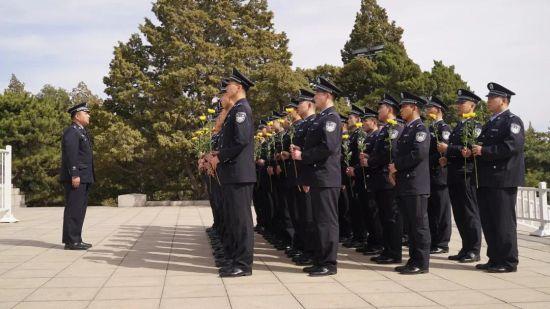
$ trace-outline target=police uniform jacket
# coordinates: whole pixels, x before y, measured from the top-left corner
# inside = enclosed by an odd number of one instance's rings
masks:
[[[478,174],[480,187],[488,187],[501,188],[516,187],[524,185],[525,172],[524,153],[524,128],[522,120],[507,109],[494,119],[485,124],[477,140],[482,146],[482,154],[478,158]]]
[[[341,187],[341,133],[340,118],[334,107],[329,107],[317,115],[315,119],[309,127],[307,133],[304,147],[302,153],[302,163],[307,166],[306,179],[304,184],[317,187]]]
[[[436,185],[439,186],[447,186],[447,167],[445,166],[442,167],[439,163],[441,156],[437,149],[437,142],[444,143],[448,144],[451,131],[451,127],[442,120],[436,122],[429,126],[430,136],[430,161],[430,181],[432,186]]]
[[[397,170],[396,181],[397,196],[418,195],[430,195],[430,189],[429,155],[430,143],[430,136],[429,131],[424,125],[420,118],[406,125],[397,143],[397,150],[395,153],[394,163]]]
[[[86,130],[75,123],[74,123],[64,130],[62,140],[62,155],[60,175],[61,182],[70,182],[73,177],[80,177],[80,183],[94,183],[95,179],[93,156],[92,147],[92,143]]]
[[[220,134],[220,147],[218,156],[220,161],[219,168],[219,178],[222,184],[241,183],[252,183],[256,182],[256,176],[254,162],[254,131],[251,107],[246,99],[242,98],[232,107],[224,121],[223,127]]]
[[[393,126],[386,124],[379,130],[374,143],[372,151],[368,159],[368,165],[372,172],[372,176],[373,190],[375,191],[392,189],[393,187],[389,180],[389,174],[388,165],[390,162],[390,140],[391,142],[391,150],[393,155],[395,153],[397,145],[397,141],[403,130],[403,126],[399,123]]]

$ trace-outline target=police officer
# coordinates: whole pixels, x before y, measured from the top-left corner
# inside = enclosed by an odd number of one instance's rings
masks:
[[[309,272],[309,276],[323,276],[337,274],[337,252],[339,241],[338,212],[337,208],[338,198],[341,186],[341,134],[340,119],[334,105],[334,98],[341,93],[340,89],[327,79],[319,77],[315,87],[315,94],[314,99],[316,108],[319,113],[309,128],[307,134],[304,148],[293,147],[292,156],[296,160],[301,160],[303,165],[307,165],[308,180],[302,189],[310,192],[316,235],[315,243],[314,266],[305,268],[304,271]]]
[[[430,146],[429,131],[424,125],[420,117],[421,109],[427,103],[423,99],[408,92],[401,92],[400,113],[406,124],[397,144],[397,148],[394,154],[394,162],[389,165],[390,174],[396,174],[396,189],[400,208],[409,229],[409,254],[410,258],[404,266],[399,266],[394,269],[402,274],[420,274],[429,272],[430,234],[428,216],[428,199],[430,191],[429,152]]]
[[[447,165],[448,171],[448,186],[454,218],[462,240],[462,247],[458,254],[449,256],[449,260],[454,260],[464,263],[468,263],[479,261],[479,255],[481,243],[481,227],[477,202],[476,192],[475,175],[472,175],[474,168],[474,163],[472,158],[468,156],[468,150],[464,142],[463,136],[473,128],[477,136],[481,131],[481,125],[473,119],[467,119],[463,116],[474,112],[476,105],[482,99],[473,93],[464,89],[458,89],[457,107],[458,112],[463,118],[452,131],[448,143],[441,141],[438,145],[438,151],[445,154],[445,157],[440,159],[441,165]]]
[[[346,189],[349,202],[349,216],[351,220],[352,234],[352,238],[349,242],[343,243],[343,246],[349,248],[358,248],[363,246],[366,241],[366,232],[361,204],[359,200],[358,193],[349,181],[344,182]],[[349,143],[350,152],[351,150],[350,166],[355,166],[359,161],[358,138],[367,134],[362,129],[361,117],[363,116],[363,109],[353,104],[348,118],[347,125],[348,127]],[[346,170],[344,170],[344,176],[348,178],[346,174]]]
[[[431,137],[430,142],[430,196],[428,200],[428,213],[430,226],[431,244],[430,254],[436,254],[447,253],[449,249],[448,245],[450,240],[452,227],[451,206],[447,183],[447,167],[439,165],[439,159],[443,156],[437,149],[437,142],[448,143],[451,132],[451,127],[444,122],[443,116],[447,109],[447,105],[437,97],[433,96],[429,100],[426,106],[426,113],[432,122],[429,128]]]
[[[354,176],[355,182],[355,188],[361,208],[361,216],[363,217],[366,231],[368,232],[366,242],[362,247],[356,249],[357,252],[361,252],[365,255],[377,255],[381,253],[383,249],[383,239],[382,228],[379,217],[379,212],[374,197],[374,189],[372,170],[368,167],[361,167],[359,160],[360,155],[359,151],[352,156],[358,158],[354,160],[355,166],[348,168],[348,173]],[[378,113],[370,108],[365,107],[362,117],[362,129],[365,133],[364,140],[365,154],[369,157],[372,153],[379,130],[378,123]]]
[[[481,221],[487,245],[488,263],[476,265],[476,268],[486,270],[493,273],[516,272],[518,263],[517,230],[515,207],[517,192],[517,187],[524,184],[525,169],[524,158],[524,126],[522,120],[508,109],[511,97],[516,93],[496,83],[488,83],[489,92],[487,106],[492,115],[489,121],[484,126],[476,144],[471,151],[478,158],[479,166],[479,187],[477,192]]]
[[[92,145],[92,141],[85,127],[89,125],[90,116],[88,107],[86,103],[82,103],[69,108],[68,112],[71,116],[72,120],[72,124],[64,130],[62,140],[62,149],[60,179],[64,187],[65,193],[65,205],[63,223],[63,232],[62,241],[65,245],[65,250],[86,250],[93,246],[82,241],[82,229],[87,207],[88,197],[89,191],[95,180]]]
[[[254,244],[253,233],[253,224],[251,207],[253,188],[256,178],[254,162],[254,128],[251,108],[246,98],[246,92],[255,84],[235,68],[229,78],[229,82],[226,88],[226,93],[235,104],[227,113],[220,136],[220,151],[207,155],[207,161],[211,163],[214,169],[219,165],[219,177],[222,185],[223,205],[229,248],[226,258],[231,261],[231,266],[220,268],[220,277],[232,277],[252,275],[253,249]]]
[[[378,118],[384,124],[376,136],[372,151],[370,155],[362,155],[360,162],[361,166],[370,168],[372,172],[373,184],[373,194],[378,208],[380,219],[383,229],[383,240],[384,250],[377,256],[372,257],[371,260],[379,264],[394,264],[402,262],[402,221],[399,209],[395,199],[394,183],[390,177],[388,167],[390,161],[390,157],[395,151],[397,145],[397,141],[403,130],[403,125],[396,121],[396,116],[399,105],[397,100],[388,94],[384,94],[378,104]]]
[[[295,231],[303,246],[301,254],[291,259],[299,266],[312,265],[315,246],[313,241],[315,233],[314,229],[312,209],[310,193],[302,188],[295,190],[298,216],[298,220]],[[298,103],[296,111],[304,121],[296,128],[293,144],[301,149],[305,146],[306,135],[316,116],[315,112],[314,97],[314,93],[307,89],[300,89],[300,93],[297,99]],[[307,170],[300,160],[294,160],[297,168],[298,178],[297,176],[296,184],[301,187],[307,183]]]

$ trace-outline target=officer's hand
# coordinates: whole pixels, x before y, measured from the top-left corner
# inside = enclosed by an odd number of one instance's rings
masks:
[[[278,152],[276,155],[275,153],[275,160],[280,161],[281,160],[281,156]]]
[[[291,154],[292,154],[292,159],[297,160],[302,160],[302,153],[299,149],[298,147],[298,149],[294,149]]]
[[[267,171],[268,175],[272,175],[274,174],[273,169],[272,165],[271,167],[270,165],[268,168],[267,166]]]
[[[310,190],[310,186],[304,186],[306,185],[302,186],[303,192],[308,193]]]
[[[392,163],[388,165],[388,169],[390,174],[393,174],[397,172],[396,168],[394,163]]]
[[[275,173],[278,175],[281,174],[282,170],[282,169],[280,165],[277,165],[275,169]]]
[[[482,146],[478,145],[473,145],[472,150],[473,155],[476,156],[481,156],[482,154]]]
[[[448,161],[446,157],[440,157],[439,160],[439,165],[442,167],[446,166]]]
[[[80,177],[72,177],[72,185],[74,189],[75,187],[75,189],[79,187],[80,183]]]
[[[449,145],[445,143],[441,143],[441,142],[437,144],[437,148],[438,152],[443,153],[445,153],[447,150],[448,146]]]
[[[219,165],[219,160],[218,156],[212,156],[210,160],[209,161],[210,165],[212,166],[213,170],[216,170],[217,168],[218,163]]]
[[[290,157],[290,153],[286,151],[282,151],[281,154],[282,159],[284,160],[288,160]]]
[[[290,145],[290,150],[292,151],[296,149],[298,150],[302,150],[301,149],[300,147],[293,144]]]
[[[257,165],[262,166],[266,165],[265,164],[265,160],[261,159],[259,159],[256,161]]]
[[[466,148],[462,148],[461,151],[462,156],[466,158],[470,157],[472,155],[472,151],[470,149]]]
[[[354,168],[352,167],[347,167],[346,172],[346,173],[349,177],[353,177],[355,176],[354,172]]]
[[[362,152],[360,153],[359,154],[359,158],[362,159],[367,159],[369,158],[368,154]]]
[[[368,159],[366,158],[361,158],[360,161],[360,165],[363,167],[368,167]]]

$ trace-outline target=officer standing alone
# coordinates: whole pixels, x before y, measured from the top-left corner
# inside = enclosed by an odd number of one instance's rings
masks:
[[[85,102],[71,108],[67,111],[71,116],[73,123],[67,128],[64,131],[62,139],[62,158],[60,176],[60,180],[63,184],[65,191],[65,206],[63,222],[63,234],[62,241],[65,245],[65,250],[86,250],[93,246],[82,241],[82,229],[87,207],[88,197],[89,191],[95,180],[92,145],[89,135],[85,128],[89,123],[90,117],[89,110]]]

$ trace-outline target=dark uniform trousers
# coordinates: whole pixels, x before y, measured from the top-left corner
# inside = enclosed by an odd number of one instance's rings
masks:
[[[314,264],[319,266],[336,267],[337,261],[337,251],[339,243],[338,210],[337,211],[340,188],[326,187],[311,187],[310,191],[312,210],[313,223],[315,227],[315,237],[314,242],[316,249],[314,259]]]
[[[353,241],[364,242],[366,237],[366,231],[363,213],[364,213],[359,197],[358,193],[348,186],[346,186],[348,193],[347,195],[349,200],[349,216],[351,220],[351,224],[353,236]]]
[[[379,211],[375,201],[375,196],[374,192],[365,190],[364,188],[358,189],[356,190],[359,202],[361,206],[361,216],[364,220],[365,228],[367,232],[367,239],[366,239],[368,247],[379,247],[383,246],[383,229],[380,220],[379,215]]]
[[[425,269],[429,269],[430,236],[428,217],[427,211],[428,207],[428,195],[411,195],[409,196],[399,196],[398,199],[401,211],[405,219],[408,223],[409,231],[408,230],[409,240],[409,253],[410,259],[408,264],[412,263],[417,267]]]
[[[249,271],[253,261],[253,247],[254,243],[252,214],[251,210],[252,194],[254,183],[237,183],[235,184],[223,184],[222,189],[224,204],[224,214],[225,222],[230,222],[231,226],[226,226],[226,235],[228,247],[228,256],[233,261],[233,265]]]
[[[87,208],[88,197],[88,193],[91,187],[91,184],[85,183],[81,183],[78,188],[73,188],[72,183],[63,183],[65,191],[65,199],[66,203],[64,211],[62,241],[66,244],[82,242],[82,229]]]
[[[432,183],[430,196],[428,200],[428,212],[431,240],[431,247],[448,248],[448,244],[450,240],[452,228],[451,205],[448,187],[445,185],[433,185]]]
[[[339,234],[344,238],[348,238],[352,236],[352,225],[350,217],[350,197],[349,192],[346,187],[346,190],[342,189],[340,191],[338,199],[338,214],[339,230]]]
[[[512,267],[516,267],[518,263],[517,234],[517,225],[515,207],[517,195],[517,187],[509,188],[498,188],[480,187],[478,190],[479,209],[485,238],[488,245],[487,254],[489,258],[489,263],[496,265],[502,265]]]
[[[403,225],[400,211],[396,202],[396,192],[392,189],[387,190],[374,191],[374,198],[378,207],[379,214],[382,225],[382,229],[384,248],[382,255],[388,257],[396,259],[402,259],[402,245]]]

